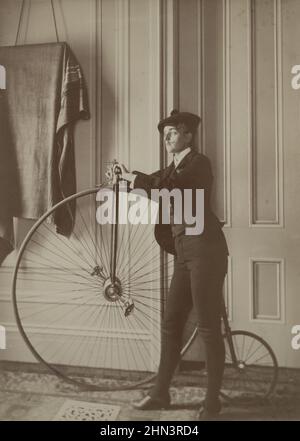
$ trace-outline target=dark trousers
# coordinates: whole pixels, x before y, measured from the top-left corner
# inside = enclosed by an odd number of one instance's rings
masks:
[[[192,306],[194,307],[197,315],[198,332],[204,343],[207,373],[208,380],[206,398],[206,405],[212,409],[217,405],[219,393],[221,386],[224,367],[225,352],[221,329],[221,311],[224,279],[227,271],[227,248],[225,239],[222,230],[218,236],[214,241],[205,240],[199,236],[187,236],[183,235],[175,238],[176,254],[174,272],[167,300],[165,314],[162,325],[162,332],[161,355],[157,378],[154,386],[150,393],[154,397],[163,397],[167,395],[171,380],[180,358],[181,342],[183,330]]]

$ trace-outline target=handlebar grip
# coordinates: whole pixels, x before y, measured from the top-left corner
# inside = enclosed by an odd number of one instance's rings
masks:
[[[122,171],[120,167],[118,166],[117,165],[114,169],[114,173],[118,175],[122,174]]]

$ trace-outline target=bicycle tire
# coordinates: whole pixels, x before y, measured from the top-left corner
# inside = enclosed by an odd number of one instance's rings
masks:
[[[75,252],[80,245],[76,237],[76,246],[72,251],[72,255],[68,257],[71,238],[67,239],[62,236],[55,233],[47,221],[59,207],[74,200],[77,204],[77,218],[78,216],[78,207],[83,206],[82,199],[94,197],[100,188],[106,188],[105,183],[99,187],[82,191],[75,194],[65,199],[57,204],[45,213],[32,227],[27,234],[20,248],[17,259],[13,276],[12,289],[13,304],[17,325],[22,336],[26,344],[37,361],[45,365],[48,369],[59,377],[68,382],[86,389],[93,390],[124,390],[136,388],[148,383],[153,378],[153,374],[157,369],[157,364],[154,365],[153,357],[158,363],[160,352],[160,328],[159,306],[164,300],[159,297],[161,290],[161,281],[159,277],[155,280],[149,281],[149,273],[144,280],[141,273],[138,273],[140,267],[133,267],[129,270],[135,270],[140,278],[139,284],[134,285],[134,278],[131,279],[131,295],[136,303],[134,311],[136,319],[130,322],[127,319],[134,315],[126,316],[126,321],[121,315],[124,306],[118,298],[114,303],[115,309],[113,319],[107,321],[107,326],[110,324],[113,329],[114,327],[112,320],[118,321],[118,326],[123,322],[123,329],[114,335],[115,340],[111,339],[115,350],[111,349],[106,345],[105,351],[110,351],[110,355],[107,358],[111,357],[112,363],[116,363],[116,357],[123,357],[123,361],[119,360],[120,366],[112,366],[104,362],[98,366],[96,362],[91,362],[91,366],[78,364],[75,355],[73,363],[69,364],[64,361],[62,361],[64,356],[67,360],[66,354],[75,343],[75,337],[69,339],[69,346],[68,343],[68,335],[71,335],[73,327],[65,324],[70,322],[65,305],[67,300],[62,301],[60,306],[66,309],[59,326],[64,326],[66,333],[64,336],[65,342],[61,339],[61,334],[56,334],[56,338],[51,339],[46,332],[42,333],[45,322],[40,323],[46,315],[43,310],[34,311],[41,299],[47,306],[47,302],[53,303],[58,302],[57,297],[45,298],[42,299],[43,286],[43,282],[52,284],[56,283],[61,286],[75,283],[69,273],[67,278],[60,270],[60,268],[55,268],[61,260],[65,259],[70,261],[70,266],[75,265],[80,261],[80,265],[84,265],[85,260],[89,261],[90,267],[85,272],[85,277],[89,279],[91,274],[90,272],[97,260],[90,262],[88,257],[98,256],[99,250],[96,243],[96,249],[92,251],[91,255],[85,243],[84,249],[80,249],[80,253]],[[47,238],[44,236],[48,251],[52,253],[51,256],[57,254],[57,260],[53,261],[52,258],[45,261],[39,262],[35,268],[40,271],[41,285],[35,286],[35,289],[31,288],[34,293],[26,297],[27,294],[22,294],[23,290],[19,285],[22,276],[25,284],[31,279],[24,277],[26,266],[21,266],[26,262],[31,262],[28,253],[31,257],[34,251],[29,248],[36,246],[37,238],[46,234],[54,233],[55,237],[53,244],[47,243]],[[148,244],[147,239],[144,234],[141,239],[135,247],[136,253],[134,256],[136,265],[144,264],[146,259],[145,246]],[[91,295],[100,289],[100,285],[105,285],[98,273],[99,279],[98,282],[94,275],[90,281],[91,285]],[[39,323],[35,328],[28,319],[28,305],[32,307],[30,315],[34,315],[39,319]],[[73,276],[81,281],[82,288],[81,291],[87,290],[88,282],[84,280],[83,276],[74,272]],[[49,342],[54,346],[53,356],[49,351],[46,355],[45,338],[49,338]],[[156,260],[159,255],[159,248],[155,251],[151,252],[150,264],[157,264]],[[59,247],[56,247],[56,240],[63,241],[65,246],[64,250],[65,254],[58,252]],[[96,342],[95,335],[91,334],[91,336],[82,341],[82,347],[85,343],[90,349],[92,336]],[[44,275],[51,274],[52,269],[57,279],[48,280]],[[146,311],[147,306],[151,312],[156,312],[155,321]],[[97,351],[102,361],[105,357],[102,352],[99,345]],[[110,303],[106,305],[107,310],[112,312],[113,308],[111,298]],[[123,344],[123,350],[117,347],[117,337]],[[123,274],[122,283],[126,285],[126,297],[129,289]],[[152,287],[150,291],[155,293],[156,297],[152,297],[148,294],[150,283]],[[155,337],[149,336],[154,327],[157,328]],[[49,321],[47,329],[55,333],[53,328]],[[45,339],[42,340],[44,353],[42,353],[42,347],[39,341],[41,336]],[[101,231],[103,242],[103,261],[104,259],[104,235]],[[90,233],[87,228],[87,232],[84,232],[86,241]],[[132,360],[136,357],[140,359],[136,360],[136,366],[133,366]],[[83,353],[88,353],[89,348],[82,348]],[[59,348],[59,339],[65,348]],[[80,315],[76,319],[79,327],[80,322]],[[52,287],[52,294],[59,295]],[[55,350],[60,351],[61,355],[55,355]],[[123,353],[127,347],[130,354]],[[125,356],[128,365],[124,367],[124,363]],[[34,288],[34,280],[31,280],[30,282]],[[96,302],[96,293],[92,299]],[[120,253],[125,252],[120,246]],[[33,269],[29,266],[28,274]],[[137,296],[139,290],[143,295]],[[125,342],[126,334],[130,336]],[[103,338],[110,339],[109,335],[107,335]],[[61,292],[66,293],[66,288]],[[81,290],[78,289],[73,291],[79,292]],[[155,243],[155,239],[152,239],[152,243]],[[117,355],[117,349],[121,352]],[[88,328],[86,332],[92,331]],[[84,226],[82,220],[79,221]],[[49,313],[51,308],[47,308]],[[106,331],[111,331],[108,327]],[[152,269],[151,276],[154,274]],[[135,344],[135,350],[132,349]],[[72,301],[76,302],[73,297]],[[159,264],[156,268],[160,268]],[[68,271],[68,267],[64,269]],[[27,312],[27,316],[23,311]],[[80,216],[83,216],[80,211]],[[134,286],[137,291],[134,291]],[[82,309],[84,305],[82,302]],[[78,340],[80,335],[79,331]]]

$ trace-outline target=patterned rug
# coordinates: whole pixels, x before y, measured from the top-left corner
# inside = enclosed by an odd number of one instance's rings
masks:
[[[195,381],[189,375],[183,379],[176,377],[170,390],[172,406],[169,410],[143,412],[133,408],[131,402],[141,399],[146,394],[146,389],[136,389],[129,391],[116,391],[96,392],[79,389],[75,386],[59,379],[55,375],[35,372],[24,372],[20,369],[16,370],[5,369],[0,365],[0,421],[49,421],[57,419],[111,421],[109,420],[128,421],[194,421],[196,416],[199,405],[205,396],[205,389],[195,385]],[[220,420],[261,420],[266,421],[273,420],[300,420],[300,408],[299,377],[295,373],[295,377],[282,377],[273,397],[266,401],[262,401],[255,397],[251,399],[241,391],[237,400],[233,402],[224,402]]]
[[[54,415],[53,421],[114,421],[116,420],[120,410],[120,406],[110,405],[111,404],[95,403],[73,400],[67,399],[63,404],[55,416]]]

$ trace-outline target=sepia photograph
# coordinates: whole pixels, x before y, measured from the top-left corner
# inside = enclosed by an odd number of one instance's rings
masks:
[[[300,147],[300,0],[0,0],[0,422],[41,421],[95,421],[98,436],[200,436],[203,421],[300,421]]]

